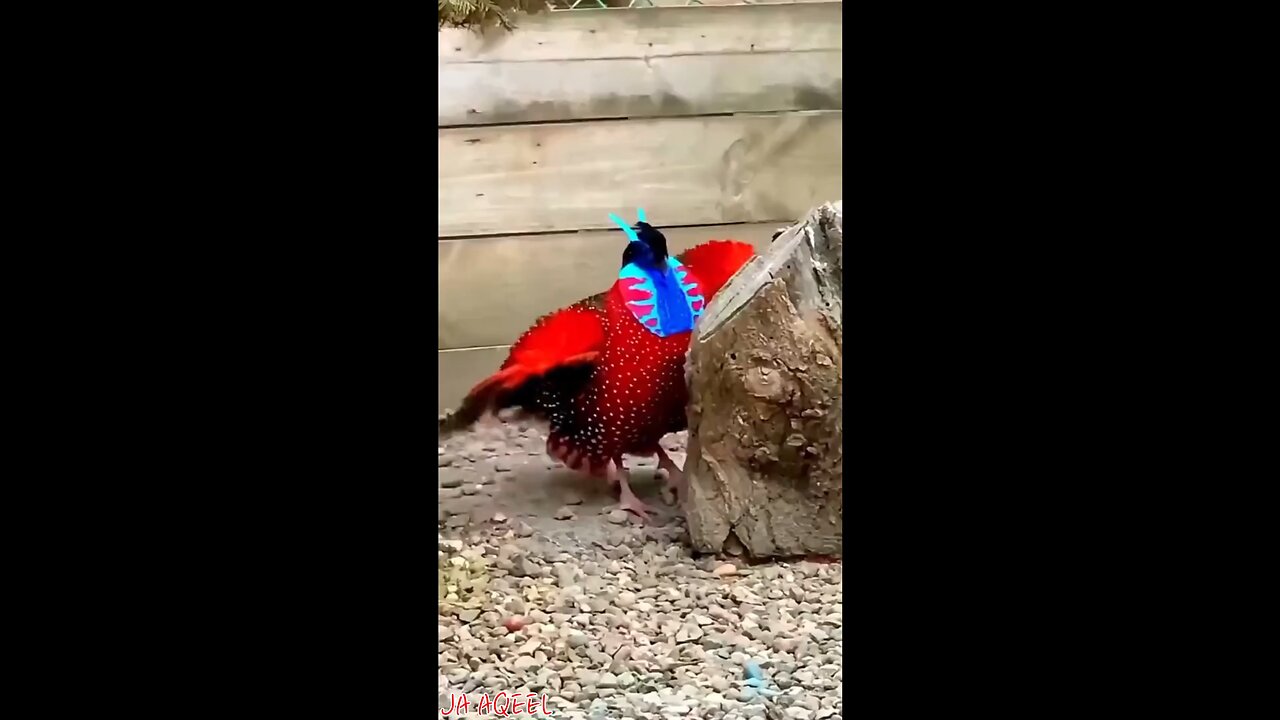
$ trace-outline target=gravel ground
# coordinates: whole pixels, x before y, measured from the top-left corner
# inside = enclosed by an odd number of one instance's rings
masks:
[[[817,720],[842,717],[842,569],[839,563],[787,562],[749,565],[737,557],[692,557],[682,517],[662,499],[653,459],[631,460],[635,493],[658,512],[647,526],[620,510],[605,483],[567,470],[544,454],[545,435],[534,426],[514,424],[484,427],[449,439],[439,449],[441,506],[439,536],[439,706],[450,708],[450,693],[468,693],[474,708],[482,693],[545,692],[551,713],[571,718],[676,717]],[[684,461],[684,437],[674,436],[663,442],[678,464]]]

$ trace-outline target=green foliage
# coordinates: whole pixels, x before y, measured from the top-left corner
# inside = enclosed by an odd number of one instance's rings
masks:
[[[514,15],[518,12],[530,14],[546,11],[548,7],[547,0],[438,0],[438,10],[439,28],[456,27],[472,29],[480,32],[497,27],[510,31],[514,26]]]

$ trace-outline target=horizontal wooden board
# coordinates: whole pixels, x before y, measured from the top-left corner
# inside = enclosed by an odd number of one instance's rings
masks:
[[[719,113],[800,110],[838,110],[842,108],[842,51],[819,51],[808,53],[749,53],[680,56],[649,59],[621,58],[584,61],[558,61],[444,65],[439,70],[438,125],[468,125],[627,117],[668,117]]]
[[[778,221],[800,217],[816,204],[841,198],[842,113],[838,110],[751,115],[653,119],[439,129],[439,236],[488,235],[609,228],[609,212],[630,216],[639,205],[659,226]]]
[[[508,347],[496,347],[439,352],[438,397],[438,413],[442,413],[447,409],[456,409],[459,403],[478,382],[497,370],[505,359],[509,349]]]
[[[620,230],[577,233],[442,241],[438,243],[438,349],[512,344],[540,316],[607,289],[616,278],[625,242]],[[677,253],[711,239],[732,239],[752,243],[759,251],[769,247],[773,232],[788,223],[756,224],[664,229],[670,251]]]
[[[742,52],[801,52],[842,49],[842,2],[825,2],[766,6],[684,7],[555,12],[520,17],[517,31],[476,33],[460,29],[441,29],[438,35],[439,64],[466,63],[518,62],[615,58],[651,58],[678,55]]]
[[[842,61],[839,3],[783,7],[670,8],[615,12],[553,13],[512,35],[484,41],[472,35],[468,44],[448,46],[452,41],[443,34],[438,87],[438,122],[445,126],[629,117],[666,117],[718,113],[842,109]],[[777,43],[780,36],[798,38],[793,44]],[[647,24],[656,26],[637,35],[636,28]],[[622,27],[622,39],[613,40]]]

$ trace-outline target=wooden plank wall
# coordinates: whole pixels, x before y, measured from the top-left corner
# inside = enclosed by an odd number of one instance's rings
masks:
[[[766,248],[773,232],[821,202],[841,198],[842,104],[841,2],[564,11],[523,18],[514,33],[479,35],[456,29],[439,32],[439,296],[440,409],[454,406],[469,387],[499,366],[511,342],[539,316],[608,287],[620,261],[624,238],[607,220],[612,211],[629,218],[642,206],[677,252],[709,239],[736,238]]]
[[[840,109],[842,105],[841,3],[824,2],[793,5],[647,8],[556,12],[523,19],[513,34],[481,36],[457,30],[440,32],[439,121],[443,126],[626,117],[666,117],[714,113]]]

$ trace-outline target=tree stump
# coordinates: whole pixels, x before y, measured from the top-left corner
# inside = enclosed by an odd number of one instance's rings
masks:
[[[689,488],[682,503],[695,550],[717,553],[739,542],[753,557],[841,554],[842,488],[842,201],[821,205],[777,238],[764,256],[751,259],[717,295],[696,327],[685,369],[690,386],[688,459],[684,468]]]

